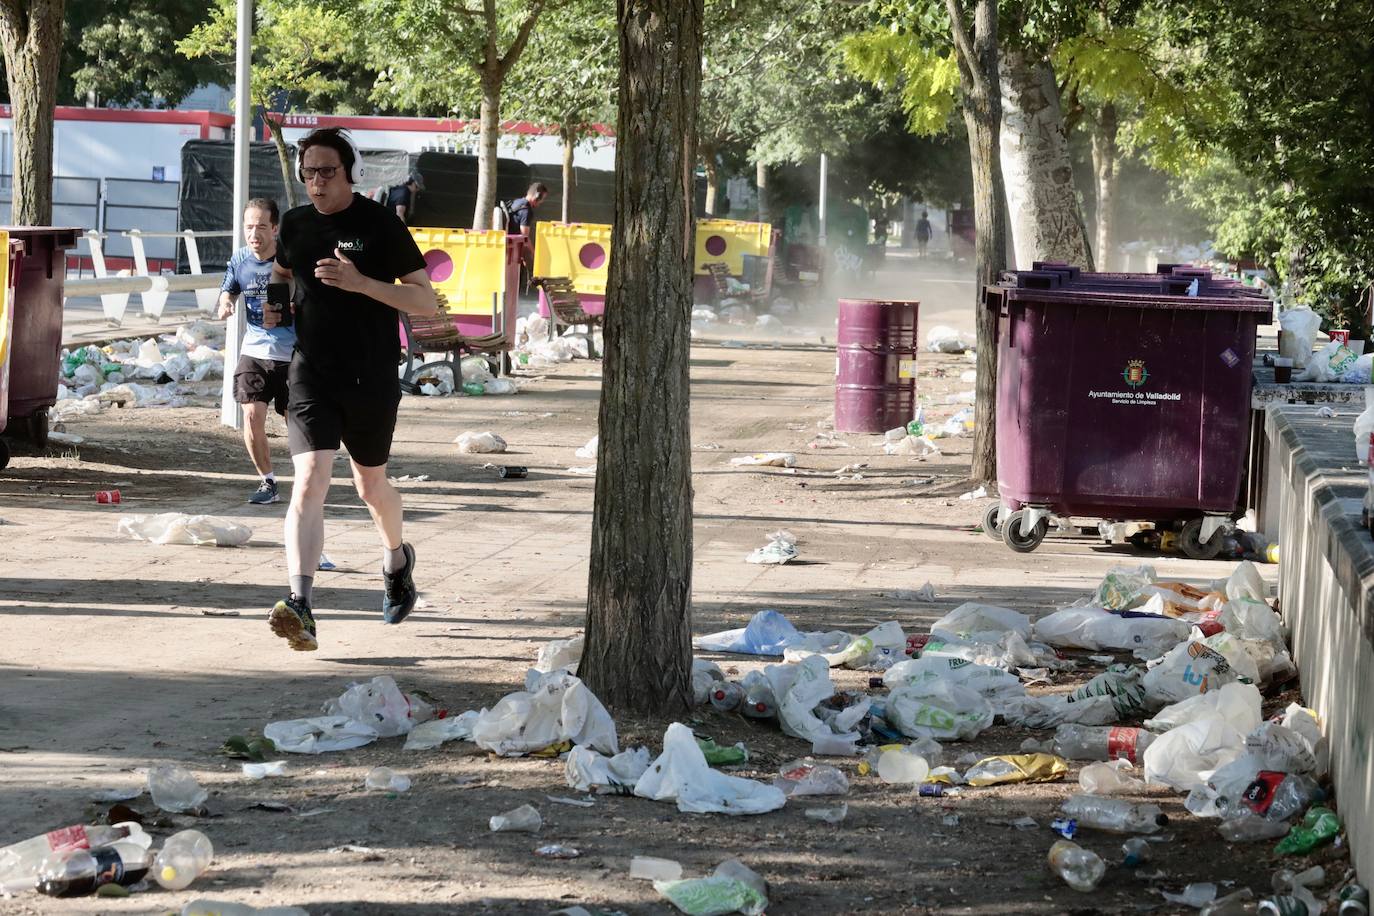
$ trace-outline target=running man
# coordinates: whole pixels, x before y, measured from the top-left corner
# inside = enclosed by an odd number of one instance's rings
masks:
[[[383,546],[383,623],[398,624],[414,609],[417,594],[412,577],[417,557],[412,546],[402,540],[402,501],[386,474],[400,397],[398,311],[413,315],[434,315],[438,308],[421,253],[394,210],[352,192],[364,173],[360,153],[344,130],[321,127],[298,141],[298,175],[308,190],[311,203],[289,210],[282,219],[273,281],[294,283],[292,302],[298,342],[289,369],[288,439],[295,472],[285,529],[290,595],[275,604],[269,619],[272,631],[300,652],[318,648],[312,600],[313,574],[324,543],[324,511],[335,455],[341,444],[348,448],[354,484],[372,516]],[[279,311],[269,306],[266,322],[270,327],[279,320]]]

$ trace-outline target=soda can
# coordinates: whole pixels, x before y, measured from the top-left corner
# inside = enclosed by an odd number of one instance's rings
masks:
[[[918,795],[926,797],[942,797],[946,795],[946,785],[939,783],[922,783],[918,789]]]
[[[1361,885],[1352,883],[1341,890],[1339,897],[1340,902],[1338,912],[1339,916],[1367,916],[1369,895],[1366,889]]]
[[[120,491],[116,490],[109,490],[97,491],[95,495],[97,503],[102,504],[118,504],[122,501]]]
[[[1273,898],[1261,901],[1256,911],[1259,916],[1310,916],[1307,906],[1302,900],[1290,895],[1277,895]]]
[[[1058,834],[1066,839],[1071,839],[1076,835],[1077,823],[1075,819],[1065,818],[1056,818],[1051,823],[1051,829]]]
[[[868,683],[869,689],[882,689],[886,686],[882,677],[870,677]]]
[[[499,477],[504,479],[513,478],[527,478],[528,474],[528,468],[521,466],[498,466],[497,471]]]

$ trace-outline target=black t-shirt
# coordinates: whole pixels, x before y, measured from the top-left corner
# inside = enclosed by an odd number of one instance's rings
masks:
[[[507,227],[508,234],[515,235],[522,235],[522,228],[530,225],[533,214],[528,198],[522,197],[511,202],[508,207],[510,217]]]
[[[287,211],[281,221],[276,262],[294,272],[296,295],[297,358],[303,359],[312,371],[343,384],[396,380],[400,353],[397,310],[367,296],[326,285],[313,274],[319,259],[333,258],[336,246],[365,276],[388,283],[426,266],[418,247],[395,211],[355,193],[351,204],[341,212],[325,215],[309,204]]]

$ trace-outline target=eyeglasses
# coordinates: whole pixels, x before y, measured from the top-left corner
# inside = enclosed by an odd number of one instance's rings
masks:
[[[339,170],[340,166],[326,166],[322,167],[302,167],[301,172],[306,181],[311,180],[318,176],[326,180],[332,179]]]

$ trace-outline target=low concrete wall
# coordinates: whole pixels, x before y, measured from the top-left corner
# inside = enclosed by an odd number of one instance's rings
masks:
[[[1341,409],[1335,418],[1318,418],[1315,406],[1275,405],[1268,409],[1266,427],[1274,475],[1266,483],[1279,499],[1281,560],[1279,574],[1279,596],[1284,620],[1290,629],[1294,659],[1300,670],[1304,699],[1322,716],[1331,745],[1336,802],[1350,841],[1352,859],[1365,884],[1374,879],[1374,763],[1371,759],[1371,738],[1374,734],[1374,540],[1360,525],[1360,509],[1367,487],[1366,471],[1355,460],[1352,427],[1357,410]]]

